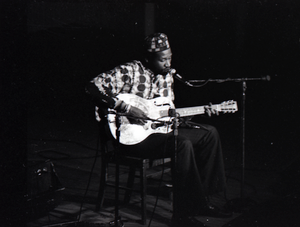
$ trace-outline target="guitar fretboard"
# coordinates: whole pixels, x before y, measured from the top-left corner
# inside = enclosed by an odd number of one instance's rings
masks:
[[[176,112],[178,113],[180,117],[184,117],[189,116],[203,114],[205,113],[205,110],[203,106],[199,106],[195,107],[181,108],[176,108]],[[162,110],[160,111],[160,115],[161,117],[165,117],[169,116],[168,110]]]
[[[179,113],[179,116],[182,117],[190,116],[195,115],[204,114],[205,112],[205,111],[203,106],[199,106],[197,107],[192,107],[184,108],[180,108],[176,109],[176,112]]]

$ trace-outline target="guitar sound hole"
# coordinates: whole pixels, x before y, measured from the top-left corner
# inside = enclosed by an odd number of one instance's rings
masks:
[[[151,126],[151,128],[155,130],[156,129],[162,126],[164,126],[164,123],[152,123]]]
[[[152,129],[156,129],[157,127],[155,123],[152,123],[151,126]]]

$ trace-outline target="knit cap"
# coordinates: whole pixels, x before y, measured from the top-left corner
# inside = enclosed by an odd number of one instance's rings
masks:
[[[148,52],[159,52],[170,48],[170,47],[167,35],[163,33],[155,33],[151,35],[150,35],[145,38],[145,47]]]

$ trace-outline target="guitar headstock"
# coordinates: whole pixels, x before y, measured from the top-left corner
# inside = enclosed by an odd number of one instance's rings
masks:
[[[217,111],[225,113],[233,113],[237,111],[238,111],[238,109],[237,102],[232,100],[228,100],[230,101],[225,101],[218,105],[217,110]]]

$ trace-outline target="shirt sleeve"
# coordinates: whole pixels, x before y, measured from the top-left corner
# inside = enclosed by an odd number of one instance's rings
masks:
[[[92,97],[97,103],[106,107],[113,108],[118,100],[116,96],[122,91],[124,85],[128,83],[128,77],[129,79],[132,72],[132,67],[129,63],[127,64],[118,66],[111,70],[100,74],[91,81],[86,87],[86,92],[92,96]]]

